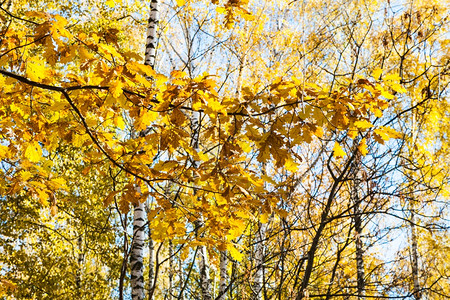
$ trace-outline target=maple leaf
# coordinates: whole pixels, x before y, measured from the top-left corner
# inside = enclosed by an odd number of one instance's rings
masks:
[[[368,122],[370,121],[364,120],[359,120],[354,122],[354,126],[360,129],[367,129],[373,127],[372,123]]]
[[[233,244],[229,243],[228,245],[227,243],[227,249],[229,252],[232,258],[237,261],[242,261],[242,260],[244,256]]]
[[[27,159],[32,162],[38,162],[41,160],[42,156],[42,150],[38,142],[36,141],[32,141],[34,142],[29,143],[26,149],[24,154]]]
[[[345,156],[346,154],[344,150],[342,148],[338,142],[335,142],[333,150],[333,156],[336,158],[341,158]]]

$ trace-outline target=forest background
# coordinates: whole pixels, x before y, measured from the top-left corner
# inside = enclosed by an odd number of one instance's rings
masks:
[[[251,0],[103,1],[0,0],[0,299],[448,299],[450,294],[449,179],[449,6],[446,1],[292,0],[255,1]]]

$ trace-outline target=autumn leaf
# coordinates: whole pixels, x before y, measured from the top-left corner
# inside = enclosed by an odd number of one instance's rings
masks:
[[[48,71],[45,65],[42,61],[32,60],[28,62],[27,63],[27,75],[31,80],[35,81],[39,81],[44,78],[48,75],[47,71]]]
[[[242,261],[242,260],[244,256],[233,244],[229,243],[228,245],[227,243],[227,249],[229,252],[232,258],[237,261]]]
[[[336,158],[341,158],[345,156],[346,155],[347,155],[340,145],[339,144],[338,142],[334,142],[333,155]]]
[[[105,3],[106,5],[112,8],[115,6],[115,0],[107,0]]]
[[[291,172],[296,172],[298,169],[299,165],[295,162],[294,161],[291,156],[286,160],[285,165],[286,170],[287,170]]]
[[[32,162],[38,162],[41,160],[42,156],[42,150],[38,142],[34,141],[30,143],[29,143],[26,149],[24,154],[26,158]]]
[[[9,150],[8,146],[4,145],[1,145],[0,143],[0,159],[3,159],[8,157],[9,155]]]
[[[377,68],[372,72],[372,76],[375,80],[379,80],[381,75],[382,75],[383,70],[381,68]]]
[[[359,144],[358,147],[359,152],[364,156],[366,156],[368,152],[367,147],[366,140],[364,137]]]
[[[354,126],[355,126],[360,129],[367,129],[373,127],[372,123],[368,122],[370,121],[364,120],[359,120],[354,122]]]
[[[111,93],[114,98],[119,98],[122,93],[122,89],[124,86],[123,82],[119,80],[118,81],[112,82],[110,88]]]
[[[105,199],[104,199],[103,203],[104,207],[108,207],[114,200],[115,195],[116,195],[121,191],[112,191],[112,193],[111,191]]]

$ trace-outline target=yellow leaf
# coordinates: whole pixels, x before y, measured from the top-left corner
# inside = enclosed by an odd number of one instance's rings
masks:
[[[384,89],[382,89],[381,94],[381,96],[385,97],[386,99],[390,99],[390,100],[395,98],[396,97]]]
[[[8,146],[2,145],[0,145],[0,159],[7,158],[9,153],[9,149]]]
[[[122,93],[122,87],[125,85],[120,81],[116,81],[114,82],[113,82],[110,88],[111,93],[114,98],[119,98],[119,97]]]
[[[382,73],[382,69],[378,68],[377,68],[372,72],[372,76],[375,80],[379,80],[380,77]]]
[[[150,77],[154,77],[156,76],[156,72],[154,70],[151,66],[135,63],[130,63],[130,66],[135,69],[141,72],[145,75]]]
[[[364,120],[360,120],[355,122],[354,121],[354,125],[358,128],[361,129],[365,129],[373,127],[372,123],[368,122],[370,121]]]
[[[106,5],[112,8],[115,6],[115,1],[113,0],[107,0],[105,3]]]
[[[285,165],[285,167],[287,171],[294,172],[296,172],[298,170],[298,166],[300,166],[295,162],[293,161],[292,157],[290,157],[286,160]]]
[[[20,173],[21,180],[26,181],[32,177],[33,177],[32,173],[24,170],[23,169]]]
[[[227,246],[227,250],[228,250],[232,258],[237,261],[242,261],[242,260],[244,256],[233,244],[228,244]]]
[[[34,162],[38,162],[42,157],[42,150],[38,143],[39,142],[34,141],[34,142],[29,143],[25,151],[25,156],[29,161]]]
[[[50,107],[49,109],[53,111],[60,111],[67,107],[68,105],[68,103],[64,101],[58,102],[60,101],[55,101]]]
[[[268,222],[269,216],[267,213],[262,213],[264,214],[261,214],[259,218],[261,223],[263,223],[264,224]]]
[[[92,54],[87,50],[83,47],[80,47],[79,50],[80,57],[86,60],[88,60],[94,57],[94,55]]]
[[[45,191],[41,189],[35,189],[36,195],[38,199],[38,200],[43,206],[47,206],[49,204],[48,200],[49,198],[49,194]]]
[[[149,125],[154,121],[156,120],[159,115],[158,113],[150,110],[142,110],[140,114],[136,121],[135,126],[137,130],[142,130],[146,129],[148,125]]]
[[[232,227],[229,231],[227,237],[228,240],[232,240],[241,235],[244,231],[246,227],[246,225],[243,221],[238,219],[234,219],[233,221],[232,219]]]
[[[43,62],[39,61],[29,61],[27,64],[27,75],[30,79],[34,81],[38,81],[46,76],[46,73],[47,71]]]
[[[114,119],[114,125],[123,130],[125,127],[125,123],[123,118],[121,117],[123,116],[117,115]]]
[[[360,143],[358,147],[358,149],[363,156],[367,156],[366,155],[368,152],[367,147],[366,140],[367,139],[363,138]]]
[[[399,93],[405,93],[408,91],[400,84],[396,83],[392,83],[390,86],[393,90]]]
[[[345,156],[346,154],[345,152],[339,144],[340,143],[336,142],[335,143],[333,150],[333,156],[336,158],[341,158]]]
[[[391,74],[386,75],[384,78],[385,81],[390,80],[399,82],[401,80],[401,76],[400,78],[399,74],[395,73],[391,73]]]
[[[226,205],[228,203],[227,199],[219,194],[217,195],[216,196],[216,201],[218,205]]]
[[[10,292],[16,289],[17,288],[16,284],[8,280],[1,278],[0,279],[0,297],[7,296],[9,292]]]
[[[178,6],[182,6],[187,2],[185,0],[176,0]]]
[[[282,218],[287,218],[288,214],[288,212],[286,210],[280,209],[278,210],[277,211],[278,215]]]
[[[386,141],[390,139],[391,138],[401,138],[402,136],[402,134],[391,128],[386,126],[382,126],[382,127],[375,129],[374,132],[376,134],[381,138]]]
[[[249,153],[252,149],[251,145],[244,140],[237,140],[236,142],[244,152]]]

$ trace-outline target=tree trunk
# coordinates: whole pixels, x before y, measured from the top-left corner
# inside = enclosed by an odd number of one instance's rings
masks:
[[[252,290],[252,299],[257,300],[263,299],[264,272],[265,248],[265,243],[264,243],[266,235],[266,231],[267,225],[259,222],[259,229],[257,233],[257,241],[255,247],[255,265],[256,271],[254,277],[253,285]]]
[[[351,183],[351,193],[350,197],[353,205],[354,205],[354,215],[353,219],[355,231],[355,245],[357,280],[357,291],[358,299],[363,299],[364,295],[365,285],[364,279],[365,275],[364,266],[364,259],[363,255],[364,253],[362,239],[362,233],[361,206],[361,201],[358,192],[358,186],[360,185],[360,181],[358,177],[359,172],[358,171],[361,166],[360,159],[361,159],[359,154],[356,155],[350,174],[353,174],[354,177]]]
[[[168,273],[169,280],[168,295],[167,299],[172,300],[173,288],[174,267],[173,244],[171,240],[169,240],[169,246],[168,244],[169,250],[168,248],[169,262],[169,275]]]
[[[355,199],[354,217],[355,235],[356,260],[357,270],[357,289],[358,299],[363,299],[364,295],[365,286],[364,277],[365,279],[364,263],[363,253],[364,254],[362,239],[361,240],[362,232],[362,225],[360,207],[360,201],[357,192],[356,187],[353,191]],[[356,183],[353,184],[356,185]]]
[[[202,299],[205,300],[212,300],[213,298],[211,292],[212,288],[211,286],[209,261],[208,259],[206,246],[200,246],[199,249],[199,260],[200,276],[200,280],[202,295]]]
[[[410,254],[411,256],[411,267],[413,283],[413,295],[416,300],[421,299],[420,287],[419,280],[419,276],[418,257],[416,228],[415,225],[416,224],[415,213],[416,209],[414,195],[414,190],[412,186],[410,186],[410,195],[408,198],[408,203],[410,214],[410,218],[411,242]],[[415,152],[415,145],[417,137],[416,114],[413,110],[412,115],[412,140],[413,144],[411,148],[412,150],[410,153],[410,159],[413,160]]]
[[[156,52],[157,32],[157,27],[159,23],[159,19],[158,0],[152,0],[150,6],[150,13],[148,21],[147,34],[145,54],[145,64],[150,66],[154,68]]]
[[[132,300],[139,300],[144,299],[143,257],[144,237],[145,213],[145,207],[144,203],[139,203],[134,209],[133,234],[133,240],[131,246],[131,254],[130,258],[131,272],[131,278]],[[150,13],[147,28],[145,54],[145,64],[154,68],[156,49],[156,42],[157,26],[159,22],[158,0],[152,0],[150,6]],[[149,265],[149,279],[148,283],[149,287],[149,297],[152,298],[153,280],[153,242],[151,238],[151,232],[149,229],[149,246],[150,250]]]
[[[410,222],[411,238],[411,265],[413,284],[413,293],[414,299],[418,300],[421,299],[421,294],[420,290],[419,277],[418,254],[417,238],[415,222],[416,222],[415,217],[415,206],[413,202],[413,199],[409,199],[410,210],[411,216]]]
[[[143,201],[134,207],[133,234],[133,239],[131,249],[130,263],[131,267],[131,278],[132,300],[144,300],[144,289],[143,266],[143,252],[145,236],[144,234],[145,218],[145,206]]]
[[[78,252],[78,268],[76,274],[76,283],[77,291],[81,296],[81,288],[82,288],[81,284],[82,280],[81,276],[83,267],[84,257],[82,246],[82,236],[80,233],[77,240]]]
[[[219,296],[216,300],[225,300],[226,298],[226,293],[228,277],[227,269],[228,263],[227,251],[223,250],[225,251],[220,251],[220,273],[219,292]]]
[[[154,285],[154,267],[155,269],[154,262],[154,242],[152,239],[150,225],[149,227],[148,234],[149,240],[148,245],[149,243],[149,276],[148,280],[149,294],[148,296],[149,300],[152,300]]]

